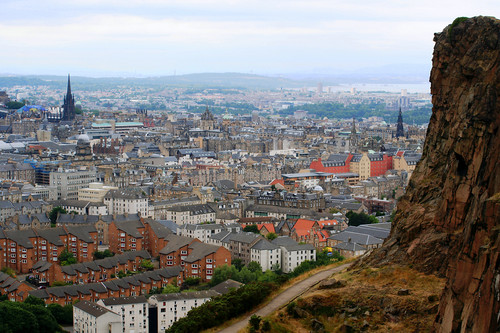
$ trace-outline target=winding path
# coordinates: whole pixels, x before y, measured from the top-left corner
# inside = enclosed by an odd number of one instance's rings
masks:
[[[266,316],[277,310],[305,292],[313,286],[323,280],[329,277],[329,276],[342,270],[349,266],[351,264],[345,264],[340,266],[319,272],[304,280],[291,286],[278,295],[266,305],[248,316],[228,327],[219,331],[219,333],[235,333],[247,326],[249,320],[251,315],[255,314],[262,317]]]

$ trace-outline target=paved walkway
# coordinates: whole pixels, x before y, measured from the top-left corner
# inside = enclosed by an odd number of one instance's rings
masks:
[[[255,314],[262,317],[266,316],[279,309],[294,299],[302,294],[316,284],[329,277],[329,276],[342,270],[349,266],[351,264],[345,264],[340,266],[317,273],[306,279],[296,284],[291,286],[276,297],[266,305],[238,322],[218,332],[221,333],[235,333],[247,326],[251,315]]]

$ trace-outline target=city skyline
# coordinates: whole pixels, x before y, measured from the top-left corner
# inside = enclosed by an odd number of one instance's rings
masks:
[[[481,1],[473,3],[465,1],[422,2],[409,4],[401,1],[379,1],[366,4],[362,1],[346,3],[338,1],[202,1],[197,0],[179,1],[128,1],[124,3],[112,0],[104,1],[74,1],[70,3],[52,0],[40,4],[34,1],[8,1],[3,4],[4,12],[13,13],[0,22],[0,41],[8,51],[0,54],[0,74],[68,74],[90,76],[151,76],[211,72],[240,72],[267,75],[290,74],[298,75],[313,74],[330,74],[343,75],[369,68],[382,71],[386,68],[407,68],[418,73],[430,70],[433,44],[432,37],[459,16],[498,15],[500,4],[494,1]]]

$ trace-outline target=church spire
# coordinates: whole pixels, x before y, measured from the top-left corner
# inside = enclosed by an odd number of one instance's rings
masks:
[[[397,124],[396,133],[396,138],[404,137],[404,129],[403,124],[402,113],[401,108],[399,108],[399,112]]]
[[[75,107],[74,97],[71,91],[70,76],[68,73],[68,79],[67,92],[64,98],[63,111],[62,119],[60,120],[67,121],[72,121],[76,118]]]
[[[71,96],[71,89],[70,78],[70,74],[68,74],[68,81],[67,88],[67,92],[66,96],[68,97]]]

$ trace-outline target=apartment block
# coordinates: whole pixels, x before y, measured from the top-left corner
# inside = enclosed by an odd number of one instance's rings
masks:
[[[50,173],[50,177],[49,184],[57,188],[57,193],[58,199],[71,200],[78,200],[78,191],[82,188],[87,188],[89,184],[97,181],[97,170],[75,170],[67,169],[63,170],[55,171]]]

